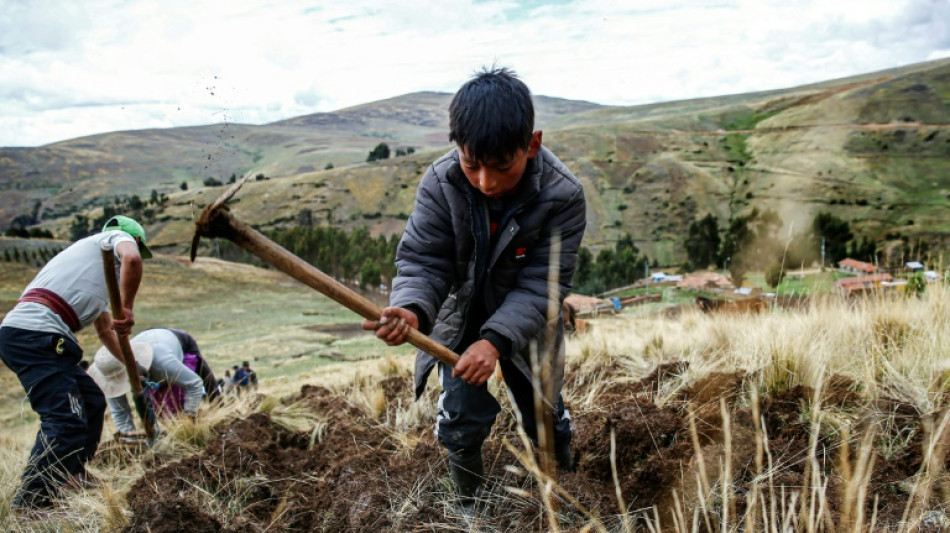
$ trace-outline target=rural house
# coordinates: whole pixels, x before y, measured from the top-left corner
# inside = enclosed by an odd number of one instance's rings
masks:
[[[894,287],[893,277],[887,273],[856,277],[843,278],[836,281],[833,287],[834,291],[848,295],[854,295],[867,292],[873,289],[880,288],[882,289]]]
[[[864,275],[875,274],[883,271],[875,265],[850,258],[846,258],[838,263],[839,269],[842,272],[859,275]]]

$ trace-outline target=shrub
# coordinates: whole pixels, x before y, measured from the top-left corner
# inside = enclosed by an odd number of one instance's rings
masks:
[[[380,143],[371,151],[370,151],[366,161],[369,162],[373,162],[378,160],[387,159],[390,157],[390,150],[389,146],[385,143]]]

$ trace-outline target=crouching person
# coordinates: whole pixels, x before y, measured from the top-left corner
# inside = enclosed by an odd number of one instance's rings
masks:
[[[158,386],[148,391],[157,416],[167,418],[182,412],[191,417],[195,417],[208,387],[210,399],[218,396],[217,383],[210,369],[201,357],[197,344],[191,336],[179,330],[161,329],[150,329],[136,335],[131,341],[137,367],[143,379]],[[135,427],[131,407],[127,397],[131,387],[124,365],[103,347],[96,354],[89,372],[106,396],[114,424],[121,435],[135,434]]]
[[[145,231],[136,221],[118,215],[107,222],[101,233],[77,241],[51,259],[29,284],[14,308],[6,315],[0,327],[0,358],[15,373],[27,393],[32,408],[40,416],[40,427],[19,487],[11,503],[12,507],[22,509],[50,507],[61,486],[68,482],[84,485],[87,475],[84,465],[95,455],[101,435],[105,403],[102,392],[80,366],[83,354],[75,333],[93,323],[100,340],[112,353],[121,353],[115,332],[128,335],[134,323],[133,306],[142,276],[142,258],[152,257],[145,243]],[[100,247],[105,244],[112,246],[120,286],[125,319],[112,321]]]

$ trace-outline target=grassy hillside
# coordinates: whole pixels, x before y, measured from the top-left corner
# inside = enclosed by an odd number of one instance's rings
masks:
[[[884,244],[900,235],[927,240],[937,251],[948,249],[950,226],[941,215],[950,199],[950,59],[937,61],[790,89],[630,107],[610,107],[537,97],[539,124],[545,131],[545,141],[582,180],[589,200],[587,246],[596,249],[629,232],[646,255],[662,264],[678,264],[685,258],[682,244],[688,224],[710,212],[725,226],[731,218],[755,208],[776,210],[785,224],[783,234],[806,227],[818,211],[830,212],[851,223],[857,234]],[[446,110],[450,94],[418,93],[379,102],[257,126],[228,124],[195,128],[117,133],[67,141],[39,148],[0,150],[0,224],[30,211],[38,199],[42,224],[65,237],[71,216],[122,195],[137,194],[145,199],[153,188],[170,197],[165,206],[151,207],[145,221],[157,246],[181,254],[190,236],[193,213],[223,190],[200,185],[206,176],[225,181],[233,174],[263,174],[267,179],[247,185],[234,208],[242,220],[264,228],[291,225],[308,210],[314,223],[369,228],[374,234],[400,232],[411,207],[415,186],[428,164],[446,150]],[[414,154],[365,164],[366,153],[379,142],[416,149]]]
[[[383,141],[393,150],[411,147],[416,150],[447,149],[447,107],[452,95],[437,93],[416,93],[328,113],[321,113],[259,126],[229,123],[157,130],[124,131],[69,140],[35,148],[0,148],[0,226],[5,228],[15,216],[28,213],[36,201],[41,202],[40,219],[54,219],[87,209],[119,196],[137,195],[146,199],[153,189],[160,193],[171,194],[178,192],[183,182],[191,189],[201,187],[206,177],[226,182],[231,175],[249,172],[274,177],[286,177],[324,169],[329,165],[343,167],[364,162],[370,150]],[[554,117],[599,107],[595,104],[537,97],[538,122],[543,125]]]

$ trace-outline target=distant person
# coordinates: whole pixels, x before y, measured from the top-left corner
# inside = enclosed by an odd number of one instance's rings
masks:
[[[252,388],[256,389],[258,385],[258,380],[256,372],[251,369],[248,361],[244,361],[242,365],[242,369],[244,374],[243,383],[242,381],[243,386]]]
[[[224,395],[230,394],[233,388],[232,376],[230,370],[225,370],[222,379],[218,380],[218,384],[220,389]]]
[[[560,395],[564,368],[563,324],[559,312],[553,321],[554,338],[546,336],[548,308],[561,309],[561,302],[569,291],[586,222],[585,196],[579,180],[549,151],[542,147],[542,132],[534,129],[534,111],[530,90],[508,68],[485,69],[462,86],[449,105],[450,139],[458,146],[432,164],[421,180],[413,209],[396,252],[397,274],[392,283],[389,307],[383,310],[379,321],[364,321],[363,328],[376,330],[376,336],[391,345],[404,344],[411,326],[462,354],[454,369],[438,362],[441,390],[436,427],[439,442],[448,450],[450,473],[466,512],[471,511],[483,480],[482,446],[501,407],[485,385],[499,363],[527,435],[537,442],[530,351],[535,343],[539,353],[549,355],[542,363],[550,368],[555,392],[547,406],[554,415],[554,434],[557,463],[561,469],[573,470],[570,420]],[[419,350],[415,370],[415,391],[418,398],[437,360]],[[558,290],[551,301],[548,284],[553,260]],[[556,245],[560,253],[551,258]]]
[[[206,393],[209,400],[217,398],[219,394],[216,379],[201,355],[196,341],[186,331],[157,328],[144,331],[131,339],[137,366],[142,377],[151,384],[148,393],[157,416],[167,418],[182,413],[194,418]],[[103,346],[96,355],[90,373],[105,393],[116,429],[123,434],[135,433],[135,426],[127,395],[132,389],[124,365],[110,356]]]
[[[243,388],[247,386],[247,382],[248,380],[246,372],[243,367],[235,365],[233,368],[233,373],[231,378],[233,387],[235,391],[239,394],[241,393]]]
[[[41,508],[50,506],[61,485],[67,482],[83,484],[87,477],[85,465],[94,455],[100,440],[106,403],[102,392],[93,380],[79,365],[84,355],[75,333],[93,323],[99,339],[111,354],[121,355],[116,333],[129,335],[135,322],[133,308],[143,272],[142,259],[151,257],[143,227],[128,217],[116,216],[107,221],[101,233],[78,240],[53,258],[41,269],[0,325],[0,358],[17,376],[27,393],[32,407],[40,416],[40,427],[19,487],[10,504],[15,508]],[[109,310],[109,297],[106,285],[100,247],[104,243],[112,246],[121,294],[124,320],[113,320]]]

